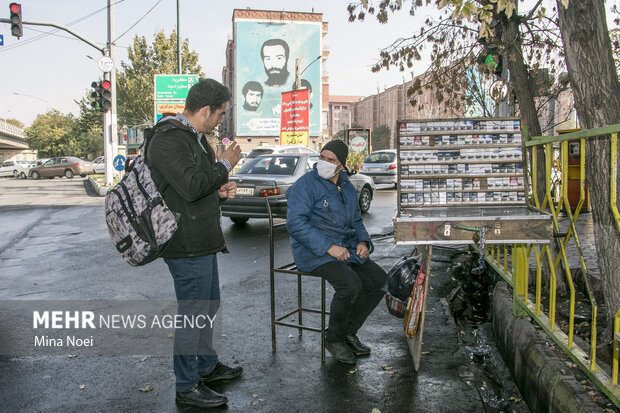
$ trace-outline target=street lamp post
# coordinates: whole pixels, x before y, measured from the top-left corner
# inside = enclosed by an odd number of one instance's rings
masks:
[[[302,70],[301,69],[301,73],[299,69],[301,63],[301,59],[299,58],[296,59],[295,83],[295,90],[300,90],[301,75],[315,62],[321,58],[321,55],[319,55]]]
[[[17,93],[18,92],[13,92],[13,95],[22,96],[33,98],[41,101],[47,104],[47,109],[49,110],[51,107],[51,103],[48,101],[39,97],[27,94]]]

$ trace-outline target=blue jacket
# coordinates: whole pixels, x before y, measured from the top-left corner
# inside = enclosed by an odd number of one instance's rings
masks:
[[[355,188],[344,171],[340,172],[340,182],[338,186],[332,182],[319,177],[315,164],[313,169],[296,181],[286,192],[287,200],[287,229],[291,237],[291,242],[293,257],[299,270],[309,272],[326,263],[337,260],[326,253],[333,244],[349,249],[350,257],[346,262],[364,263],[366,259],[362,259],[356,255],[356,249],[358,244],[363,241],[367,242],[372,253],[373,247],[370,237],[363,224]]]

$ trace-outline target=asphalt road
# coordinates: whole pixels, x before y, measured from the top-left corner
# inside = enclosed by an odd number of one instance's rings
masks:
[[[392,317],[381,302],[360,332],[360,338],[372,347],[372,356],[361,359],[355,368],[340,365],[328,356],[325,363],[320,362],[319,335],[307,332],[300,339],[294,329],[278,329],[278,350],[272,353],[269,322],[268,243],[268,220],[250,220],[245,226],[238,226],[223,218],[224,234],[231,253],[219,255],[223,326],[223,362],[242,365],[245,370],[241,379],[214,387],[229,396],[228,406],[217,410],[271,412],[370,412],[375,408],[382,412],[465,412],[498,411],[499,401],[485,395],[491,379],[484,380],[448,310],[447,295],[455,286],[448,270],[454,251],[437,249],[432,269],[423,359],[420,371],[415,374],[402,329],[402,320]],[[123,262],[109,241],[103,215],[103,198],[88,196],[84,180],[57,178],[43,181],[0,179],[0,220],[4,233],[0,243],[0,298],[5,304],[17,300],[174,300],[172,281],[162,260],[134,269]],[[171,356],[149,356],[149,341],[144,341],[144,354],[121,356],[0,356],[0,410],[10,412],[104,412],[133,411],[164,412],[177,411],[174,401],[174,379]],[[371,234],[387,234],[395,209],[395,189],[381,189],[364,220]],[[410,253],[410,249],[393,245],[393,239],[386,235],[375,238],[376,252],[372,258],[387,270],[399,257]],[[504,392],[499,396],[503,401],[514,396],[510,411],[527,412],[505,369],[494,355],[497,372],[491,378]],[[278,307],[290,304],[295,286],[292,280],[284,277],[277,283]],[[278,231],[276,241],[277,260],[290,260],[290,250],[286,233]],[[318,303],[317,283],[307,285],[305,301]],[[334,292],[328,287],[328,298]]]

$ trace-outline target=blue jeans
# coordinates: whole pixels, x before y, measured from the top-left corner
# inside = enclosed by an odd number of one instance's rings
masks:
[[[179,301],[179,315],[184,313],[181,301],[186,300],[202,300],[214,302],[219,302],[220,298],[219,279],[217,261],[215,253],[210,255],[186,258],[164,259],[173,278],[177,301]],[[174,371],[176,379],[176,391],[190,391],[198,381],[201,374],[208,374],[214,370],[219,357],[214,353],[203,355],[187,355],[186,351],[178,355],[176,351],[173,357]],[[182,342],[186,349],[187,341],[196,342],[196,352],[198,352],[199,345],[198,340],[211,340],[212,329],[203,330],[209,337],[200,336],[201,332],[194,329],[175,329],[174,340],[175,349],[181,346]]]

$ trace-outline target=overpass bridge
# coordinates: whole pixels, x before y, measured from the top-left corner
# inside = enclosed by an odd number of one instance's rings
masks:
[[[29,149],[28,145],[25,140],[24,129],[10,124],[0,120],[0,161],[11,159],[25,159],[32,160],[36,159],[36,152]]]

